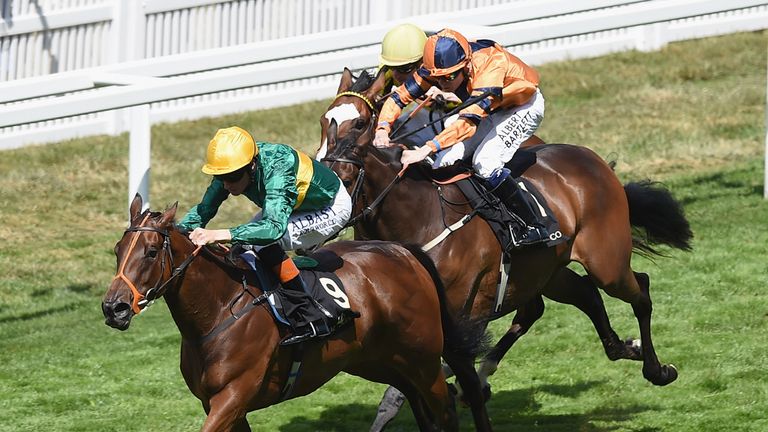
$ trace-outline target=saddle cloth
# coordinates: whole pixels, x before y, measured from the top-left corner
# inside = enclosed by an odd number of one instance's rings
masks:
[[[524,229],[524,222],[504,205],[502,201],[489,191],[486,181],[476,176],[472,176],[455,183],[465,195],[477,213],[488,222],[504,250],[508,251],[514,248],[513,241],[513,233]],[[561,233],[558,221],[542,195],[531,182],[521,177],[522,173],[536,162],[536,152],[520,148],[506,165],[517,182],[527,201],[540,212],[541,219],[550,234],[549,240],[544,243],[548,248],[569,240]]]
[[[277,277],[258,260],[253,251],[247,251],[239,255],[254,272],[262,289],[267,295],[267,299],[271,310],[276,320],[295,329],[305,326],[320,319],[328,323],[331,333],[351,322],[355,318],[360,316],[358,312],[353,311],[343,283],[328,265],[326,260],[312,260],[313,269],[300,269],[300,275],[308,292],[282,288]]]

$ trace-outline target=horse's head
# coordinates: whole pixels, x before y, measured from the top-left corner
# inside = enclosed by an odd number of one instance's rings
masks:
[[[345,68],[336,96],[326,112],[321,118],[322,136],[322,144],[316,157],[324,162],[336,172],[344,183],[348,190],[353,186],[362,166],[362,162],[373,140],[381,93],[386,81],[385,73],[379,73],[375,78],[364,71],[355,79],[350,70]]]
[[[102,308],[107,325],[122,330],[127,329],[133,316],[143,310],[148,302],[164,294],[165,290],[172,278],[173,256],[170,245],[170,238],[174,228],[173,223],[177,208],[175,204],[162,213],[141,210],[143,204],[141,197],[137,194],[130,207],[131,224],[117,243],[114,250],[117,258],[117,273],[110,285],[103,299]]]
[[[336,96],[320,119],[321,127],[321,145],[317,153],[317,160],[331,154],[327,141],[329,129],[332,121],[336,123],[338,128],[337,132],[339,136],[345,136],[350,133],[360,133],[368,128],[375,120],[381,99],[381,92],[386,82],[385,73],[380,73],[374,78],[364,70],[356,79],[348,68],[344,68]]]

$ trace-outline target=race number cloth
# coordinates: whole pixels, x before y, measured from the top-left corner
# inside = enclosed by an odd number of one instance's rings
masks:
[[[308,292],[282,288],[274,273],[265,268],[250,250],[240,255],[256,273],[263,291],[268,294],[267,298],[273,313],[278,321],[295,328],[299,328],[319,319],[323,319],[328,323],[332,330],[339,328],[360,314],[352,310],[346,291],[341,281],[334,273],[311,270],[301,270],[300,275]]]

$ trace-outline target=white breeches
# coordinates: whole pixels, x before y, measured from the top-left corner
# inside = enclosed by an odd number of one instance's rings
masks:
[[[481,121],[474,135],[466,141],[455,144],[447,149],[437,153],[433,167],[441,167],[451,165],[462,159],[468,158],[471,154],[473,167],[480,176],[487,178],[496,170],[503,167],[513,156],[522,143],[533,135],[540,125],[544,117],[545,105],[544,97],[538,89],[529,102],[523,105],[497,111]]]
[[[332,204],[328,207],[319,210],[293,213],[289,218],[286,233],[276,242],[285,250],[306,249],[321,243],[342,229],[350,218],[352,209],[351,198],[342,184]],[[263,213],[259,212],[253,217],[252,221],[256,221],[261,219]]]

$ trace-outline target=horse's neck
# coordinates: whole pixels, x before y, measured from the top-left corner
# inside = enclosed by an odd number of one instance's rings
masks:
[[[386,198],[381,201],[372,216],[361,222],[359,227],[364,237],[369,239],[423,243],[429,241],[435,232],[443,229],[430,229],[430,225],[442,225],[442,214],[437,189],[429,180],[404,176],[389,192]],[[399,165],[393,165],[386,160],[369,155],[365,162],[367,174],[365,184],[366,201],[363,205],[370,205],[387,187],[397,177]]]
[[[176,290],[170,290],[165,294],[166,302],[175,321],[183,337],[194,340],[210,333],[229,313],[229,305],[242,290],[241,282],[237,280],[236,275],[224,269],[220,263],[216,263],[205,252],[201,252],[191,263],[182,276]],[[174,251],[175,257],[179,263],[189,256],[190,251]]]

